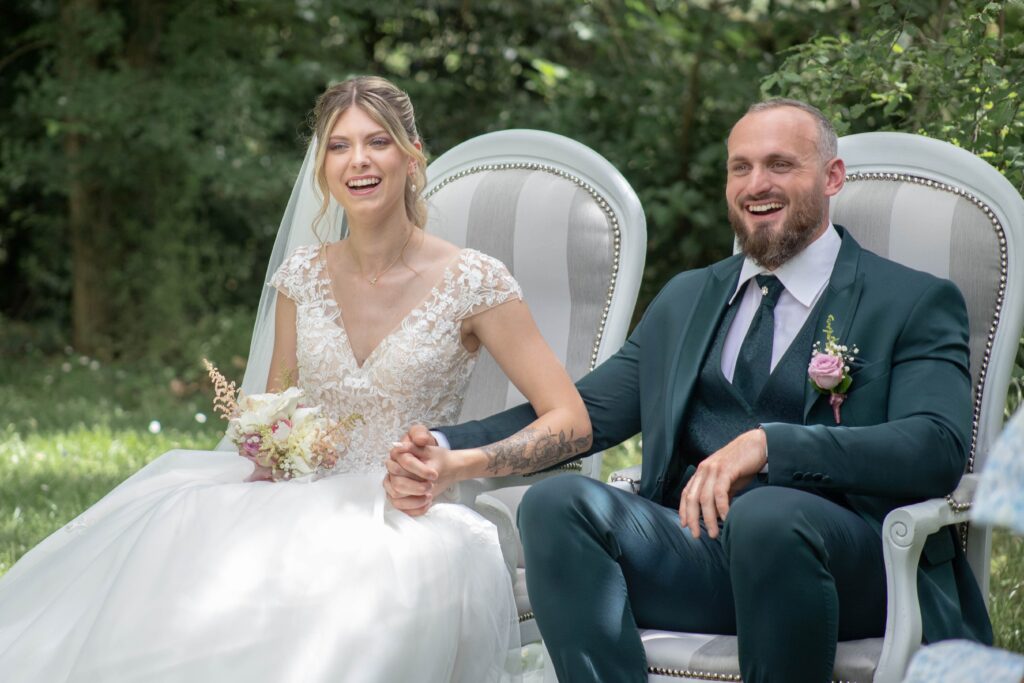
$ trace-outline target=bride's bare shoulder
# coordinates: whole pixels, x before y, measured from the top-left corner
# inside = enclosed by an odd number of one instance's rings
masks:
[[[423,233],[422,243],[418,251],[423,264],[428,268],[442,268],[451,262],[461,250],[460,247],[430,233]]]

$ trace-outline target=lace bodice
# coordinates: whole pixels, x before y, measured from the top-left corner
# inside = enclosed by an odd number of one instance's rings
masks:
[[[479,352],[468,352],[461,342],[461,322],[466,318],[510,300],[523,298],[520,288],[502,262],[472,249],[462,249],[424,300],[410,311],[359,366],[353,352],[317,246],[296,248],[273,276],[270,283],[296,303],[297,353],[300,385],[310,402],[321,406],[330,417],[341,418],[359,414],[361,421],[350,433],[346,454],[336,465],[335,472],[384,473],[384,460],[393,443],[415,422],[431,425],[451,424],[458,418],[468,381]]]

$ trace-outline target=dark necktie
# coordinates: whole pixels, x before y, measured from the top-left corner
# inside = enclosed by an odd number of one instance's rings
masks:
[[[770,375],[774,328],[774,309],[781,294],[785,289],[781,282],[773,275],[758,275],[755,279],[762,292],[762,298],[759,306],[755,313],[739,351],[733,377],[733,385],[751,405],[756,401]]]

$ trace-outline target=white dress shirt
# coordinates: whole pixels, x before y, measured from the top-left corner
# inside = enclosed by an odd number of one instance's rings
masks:
[[[805,323],[809,315],[828,284],[841,244],[841,238],[830,222],[825,232],[802,251],[773,272],[758,265],[748,257],[744,261],[736,288],[730,300],[731,304],[742,290],[742,298],[723,345],[721,367],[723,374],[728,381],[732,381],[740,348],[762,299],[761,288],[754,286],[743,288],[749,280],[760,274],[774,274],[785,287],[774,309],[774,328],[772,354],[770,366],[773,370]]]
[[[721,370],[728,381],[732,380],[740,347],[762,298],[761,289],[755,286],[744,289],[746,282],[760,274],[771,274],[776,276],[785,288],[774,309],[774,328],[771,366],[773,370],[800,330],[828,284],[841,244],[841,239],[831,222],[825,232],[798,254],[773,272],[758,265],[748,257],[744,261],[736,288],[730,300],[730,304],[742,290],[744,295],[724,342]],[[442,432],[431,430],[441,447],[449,448],[448,440]]]

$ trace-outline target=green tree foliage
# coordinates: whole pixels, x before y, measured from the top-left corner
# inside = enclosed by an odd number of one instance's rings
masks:
[[[957,3],[950,0],[917,0],[895,4],[871,0],[866,3],[863,23],[832,35],[822,35],[790,50],[780,69],[762,82],[764,94],[793,96],[817,103],[835,120],[839,134],[881,130],[894,130],[917,133],[949,141],[988,160],[1006,176],[1019,191],[1024,191],[1024,117],[1021,112],[1021,85],[1024,81],[1024,2]]]
[[[637,192],[644,207],[648,230],[648,259],[637,314],[668,279],[682,269],[703,265],[729,254],[732,242],[724,205],[725,141],[731,126],[759,96],[758,83],[778,66],[775,54],[811,38],[819,29],[848,20],[849,7],[831,8],[823,3],[757,2],[615,2],[598,0],[577,4],[561,25],[562,34],[523,53],[528,65],[526,86],[544,100],[516,113],[517,124],[556,131],[582,141],[608,158],[626,177]]]
[[[231,304],[240,282],[250,282],[287,193],[288,179],[296,165],[301,119],[294,116],[293,98],[308,100],[320,85],[322,75],[304,66],[280,36],[293,18],[281,14],[275,3],[189,3],[181,7],[153,0],[102,6],[91,0],[69,0],[58,5],[42,4],[33,24],[11,41],[38,49],[4,66],[18,75],[13,82],[3,79],[11,115],[4,118],[0,149],[4,217],[3,242],[16,246],[23,259],[7,266],[5,274],[28,289],[21,315],[70,318],[75,344],[87,353],[108,355],[147,345],[166,351],[184,324],[212,309]]]
[[[898,128],[951,140],[989,159],[1019,187],[1024,184],[1019,108],[1021,7],[1019,3],[957,3],[950,0],[844,3],[771,0],[678,2],[661,0],[435,0],[411,5],[397,0],[195,0],[39,0],[4,8],[0,29],[0,275],[0,315],[51,329],[89,355],[152,355],[181,362],[182,338],[210,317],[234,308],[251,312],[264,276],[262,268],[308,134],[306,122],[315,97],[327,84],[361,72],[386,75],[411,93],[427,148],[434,156],[476,134],[509,127],[542,127],[581,140],[611,160],[638,191],[648,219],[649,253],[639,309],[673,273],[726,255],[731,244],[723,200],[725,140],[731,125],[761,93],[802,96],[833,114],[842,132]]]
[[[506,127],[540,127],[580,139],[611,159],[638,191],[649,216],[650,256],[640,306],[673,272],[723,256],[731,244],[721,200],[725,136],[730,125],[757,94],[757,82],[775,68],[774,53],[809,39],[819,27],[846,21],[850,10],[795,3],[660,2],[593,0],[438,0],[413,6],[397,0],[215,0],[178,3],[165,0],[41,0],[4,9],[0,39],[0,275],[11,284],[0,295],[0,312],[8,318],[55,326],[89,355],[140,355],[144,351],[170,360],[199,319],[237,307],[251,310],[264,275],[261,269],[302,153],[307,116],[316,95],[329,83],[356,73],[379,73],[407,88],[417,107],[427,148],[436,155],[470,136]]]
[[[879,130],[892,130],[922,134],[951,142],[985,159],[1004,174],[1019,192],[1024,192],[1024,114],[1021,110],[1024,79],[1024,2],[954,2],[950,0],[913,0],[895,4],[869,0],[862,15],[849,29],[816,38],[791,49],[780,69],[762,82],[764,95],[787,95],[817,103],[833,119],[840,134]],[[1007,416],[1020,405],[1024,394],[1024,344],[1019,351],[1007,406]]]

